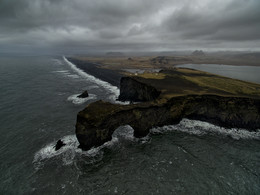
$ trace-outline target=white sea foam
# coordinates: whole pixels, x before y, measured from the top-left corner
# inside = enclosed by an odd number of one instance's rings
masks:
[[[124,126],[122,126],[116,129],[112,136],[111,140],[98,147],[94,147],[89,150],[85,151],[83,151],[77,147],[80,145],[75,135],[68,135],[61,138],[61,139],[66,145],[62,147],[57,151],[55,151],[55,146],[57,142],[55,141],[48,144],[41,149],[37,152],[35,153],[33,163],[34,164],[36,169],[39,169],[43,165],[45,161],[52,158],[56,156],[62,155],[62,160],[64,165],[67,165],[72,164],[74,159],[77,154],[80,155],[84,155],[90,157],[94,157],[99,154],[101,154],[102,149],[107,148],[111,148],[121,140],[128,140],[133,141],[138,140],[133,136],[133,132],[134,130],[128,125]]]
[[[75,74],[68,74],[67,76],[71,78],[78,79],[76,78],[81,78],[77,75]]]
[[[121,126],[117,128],[114,132],[112,136],[112,138],[122,139],[129,140],[133,140],[135,139],[134,134],[134,130],[131,126],[127,125],[123,126]]]
[[[55,70],[57,71],[52,71],[52,73],[56,73],[64,75],[66,75],[66,76],[70,74],[68,70]]]
[[[111,92],[112,93],[111,98],[112,100],[116,100],[119,95],[119,91],[120,92],[118,87],[114,86],[109,83],[99,79],[93,76],[88,74],[82,70],[78,68],[72,63],[66,59],[67,58],[63,56],[64,61],[76,72],[81,76],[88,80],[89,81],[95,83]]]
[[[56,70],[58,71],[54,71],[52,72],[63,73],[68,73],[68,70]]]
[[[62,61],[58,59],[53,59],[51,60],[55,63],[52,64],[57,65],[63,65]]]
[[[96,85],[91,85],[93,86],[89,86],[86,88],[90,90],[91,89],[96,89],[100,87]]]
[[[54,73],[59,73],[67,77],[73,78],[76,79],[80,78],[78,74],[72,74],[68,71],[70,70],[59,70],[55,71],[51,71]]]
[[[212,134],[232,137],[232,138],[237,140],[242,139],[253,139],[260,140],[260,130],[254,131],[256,132],[251,132],[247,130],[243,129],[232,128],[230,129],[213,125],[209,123],[196,120],[183,119],[179,124],[175,125],[169,125],[161,127],[151,129],[150,133],[159,133],[171,131],[179,131],[191,134],[197,135]]]
[[[89,94],[89,96],[85,98],[78,98],[77,96],[81,94],[76,94],[69,96],[67,99],[67,100],[72,102],[74,104],[82,104],[92,99],[96,99],[96,95],[94,94]]]
[[[69,135],[61,138],[61,139],[66,145],[61,148],[57,151],[55,151],[55,149],[56,141],[53,142],[48,144],[37,152],[35,154],[33,162],[36,167],[36,168],[40,168],[41,164],[42,166],[42,161],[53,157],[61,154],[65,152],[67,152],[67,156],[65,156],[66,159],[63,159],[64,163],[66,161],[64,164],[69,164],[68,159],[69,156],[71,163],[75,155],[73,154],[76,152],[80,152],[80,149],[78,149],[78,145],[79,145],[78,141],[75,135]],[[67,159],[67,161],[65,160]]]

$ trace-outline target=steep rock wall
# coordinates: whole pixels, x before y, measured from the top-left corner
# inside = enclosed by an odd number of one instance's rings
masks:
[[[151,101],[156,99],[160,94],[160,92],[153,87],[151,86],[138,81],[132,77],[122,77],[120,83],[120,94],[118,99],[121,101],[133,101],[138,102]]]
[[[94,146],[98,146],[112,139],[112,134],[117,127],[128,124],[133,127],[135,137],[142,137],[147,135],[152,127],[174,124],[178,123],[183,118],[196,119],[213,123],[221,126],[243,128],[253,130],[260,128],[260,100],[248,98],[226,97],[211,95],[189,95],[187,96],[175,97],[163,104],[146,103],[131,105],[119,105],[101,101],[94,102],[86,107],[83,111],[79,112],[77,116],[76,133],[81,148],[85,150],[89,149]]]

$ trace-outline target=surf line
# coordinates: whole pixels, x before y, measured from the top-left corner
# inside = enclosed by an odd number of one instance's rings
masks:
[[[81,76],[89,81],[97,84],[102,87],[106,89],[113,94],[112,98],[115,102],[119,95],[120,91],[118,87],[114,86],[107,82],[93,76],[85,72],[81,69],[76,66],[76,65],[72,63],[64,56],[63,57],[64,61],[76,72]]]

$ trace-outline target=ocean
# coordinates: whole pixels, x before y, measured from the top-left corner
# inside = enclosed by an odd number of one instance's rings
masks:
[[[133,137],[133,129],[129,126],[121,126],[114,132],[112,140],[99,147],[84,151],[78,148],[79,144],[75,135],[76,114],[90,103],[100,99],[116,103],[122,103],[115,100],[120,93],[117,87],[86,73],[63,57],[41,56],[33,57],[0,57],[0,136],[0,194],[144,194],[260,194],[260,131],[251,132],[241,129],[228,129],[216,126],[205,122],[183,119],[180,124],[151,129],[151,133],[146,137],[139,139]],[[67,145],[57,151],[53,150],[58,139],[63,140]],[[83,99],[76,98],[83,90],[88,90],[90,97]]]

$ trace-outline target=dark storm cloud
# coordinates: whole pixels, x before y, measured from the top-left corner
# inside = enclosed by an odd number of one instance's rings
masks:
[[[171,30],[178,29],[181,33],[183,38],[200,38],[218,40],[225,40],[229,41],[234,40],[260,40],[260,33],[258,33],[260,29],[260,14],[259,10],[260,6],[260,1],[254,0],[256,1],[236,1],[232,2],[222,9],[220,11],[216,4],[209,5],[208,9],[202,10],[196,10],[189,6],[183,8],[177,12],[173,13],[172,17],[168,19],[165,24],[165,28],[170,27]]]
[[[0,47],[22,46],[27,47],[76,47],[101,50],[125,49],[126,50],[156,50],[202,48],[254,48],[259,49],[260,37],[260,16],[259,12],[260,4],[260,0],[228,0],[224,1],[220,0],[213,1],[207,0],[185,0],[181,1],[173,0],[119,0],[105,0],[101,1],[85,0],[0,0]]]

